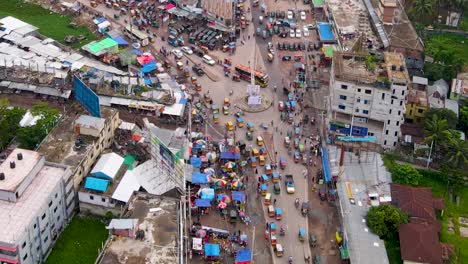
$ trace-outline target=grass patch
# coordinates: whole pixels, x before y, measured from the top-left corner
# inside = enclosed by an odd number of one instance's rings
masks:
[[[60,236],[51,253],[46,262],[46,264],[60,264],[64,263],[71,264],[93,264],[97,257],[97,249],[101,247],[101,243],[105,241],[108,236],[108,232],[105,228],[105,224],[100,219],[88,216],[75,216],[71,222]]]
[[[387,240],[385,240],[385,245],[389,262],[391,264],[402,264],[403,262],[401,258],[400,247],[399,239],[395,238],[397,239]]]
[[[38,27],[40,33],[61,43],[66,44],[64,40],[65,36],[70,35],[83,35],[87,38],[70,46],[78,48],[98,38],[85,26],[80,26],[75,29],[69,27],[69,23],[72,22],[71,18],[60,14],[54,13],[35,4],[30,3],[26,3],[22,0],[0,0],[0,17],[12,16]]]
[[[429,35],[425,40],[426,48],[426,52],[432,55],[435,54],[439,50],[444,50],[451,51],[462,59],[464,65],[468,65],[468,38],[464,36],[460,35],[447,33],[437,34]]]

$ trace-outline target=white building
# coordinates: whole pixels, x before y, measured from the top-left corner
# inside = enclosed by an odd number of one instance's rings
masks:
[[[68,219],[65,205],[68,198],[73,199],[74,194],[72,181],[66,186],[67,179],[71,177],[71,173],[67,166],[46,162],[44,156],[37,152],[23,149],[15,149],[0,166],[0,258],[0,263],[41,263],[49,252]]]
[[[366,55],[348,53],[335,53],[330,80],[331,106],[333,114],[330,130],[342,135],[360,137],[376,137],[376,143],[385,148],[392,148],[396,146],[400,135],[400,127],[404,120],[406,97],[410,81],[403,56],[397,53],[384,53],[383,59],[374,63],[365,63]]]

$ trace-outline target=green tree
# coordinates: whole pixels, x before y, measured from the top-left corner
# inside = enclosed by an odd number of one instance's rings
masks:
[[[414,168],[410,165],[409,164],[405,164],[399,165],[400,164],[395,164],[395,165],[391,172],[393,182],[405,185],[408,185],[417,186],[422,177],[420,173]]]
[[[436,115],[430,118],[426,118],[424,125],[425,140],[426,144],[433,144],[434,148],[438,147],[442,142],[446,142],[450,139],[451,135],[451,134],[448,129],[448,125],[447,120],[443,119],[441,119]]]
[[[1,99],[0,102],[0,150],[3,150],[11,141],[14,138],[19,127],[19,123],[26,112],[26,110],[17,107],[13,107],[9,106],[9,103],[7,99]]]
[[[436,116],[440,119],[445,120],[447,120],[447,129],[455,129],[457,125],[458,121],[458,117],[457,117],[456,113],[451,110],[443,108],[438,109],[436,108],[431,108],[425,115],[425,119],[431,119],[435,116]]]
[[[376,207],[371,207],[366,216],[368,226],[373,233],[377,234],[380,238],[384,239],[395,238],[398,232],[398,227],[402,224],[408,223],[408,216],[404,213],[398,208],[394,206],[388,204],[384,204]]]
[[[419,20],[420,23],[421,21],[424,16],[431,15],[433,11],[432,9],[433,5],[433,1],[431,0],[416,0],[414,3],[414,4],[413,8],[416,14],[418,14]]]
[[[447,153],[447,159],[448,165],[453,166],[451,167],[463,169],[468,167],[468,141],[464,140],[462,140],[459,138],[454,138],[449,141],[448,147],[449,151]]]
[[[464,132],[466,134],[468,134],[468,105],[466,105],[461,108],[460,107],[459,113],[458,128]]]

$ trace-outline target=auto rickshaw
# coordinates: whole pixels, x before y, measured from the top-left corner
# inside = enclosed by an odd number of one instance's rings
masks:
[[[275,216],[276,220],[280,221],[282,218],[282,212],[281,207],[280,209],[279,207],[275,209]]]
[[[301,242],[304,242],[306,234],[305,233],[305,228],[301,227],[299,230],[299,232],[298,237]]]
[[[291,106],[291,110],[294,111],[296,110],[296,105],[297,105],[296,101],[292,101],[290,102]]]
[[[303,216],[306,216],[308,214],[309,210],[309,203],[305,202],[303,202],[301,208],[301,212]]]
[[[90,4],[92,8],[93,6],[93,8],[97,7],[98,3],[95,1],[91,1]]]
[[[294,162],[297,163],[300,161],[300,156],[299,151],[295,151],[294,154]]]
[[[277,244],[277,239],[276,235],[271,234],[273,235],[270,236],[271,244],[274,248]]]
[[[264,147],[262,147],[259,149],[260,155],[265,155],[265,157],[268,153],[266,147],[262,146]]]
[[[291,111],[291,105],[289,101],[286,101],[285,106],[285,107],[287,111]]]
[[[275,183],[273,186],[274,192],[275,193],[273,194],[280,195],[281,191],[280,185],[279,183]]]
[[[300,153],[304,153],[304,148],[305,150],[304,144],[300,143],[302,144],[299,144],[299,151]]]
[[[256,141],[258,146],[263,146],[264,142],[263,143],[263,138],[261,136],[257,136],[257,137]]]
[[[190,76],[190,72],[188,68],[184,68],[183,73],[184,71],[184,76],[188,78]]]
[[[279,257],[283,256],[284,252],[284,250],[281,244],[279,243],[277,243],[275,247],[275,252],[277,257]]]
[[[181,62],[179,60],[176,64],[177,69],[181,71],[183,70],[184,66],[185,65]]]
[[[230,58],[225,58],[224,60],[224,64],[231,66],[232,64],[232,59]]]
[[[268,185],[266,184],[262,184],[261,187],[261,195],[266,197],[267,194],[270,194],[266,192],[269,190],[268,189]],[[270,195],[271,197],[271,194]]]
[[[257,165],[257,161],[256,157],[251,157],[250,160],[251,168],[256,168],[258,164]]]
[[[212,100],[208,92],[204,94],[204,98],[205,102],[210,103],[212,103]]]
[[[236,223],[237,221],[237,211],[233,209],[231,210],[230,211],[230,215],[229,220],[230,218],[230,223]]]
[[[279,183],[280,181],[279,177],[279,173],[277,172],[273,172],[272,175],[272,179],[273,183]]]
[[[211,110],[213,114],[219,113],[219,109],[217,105],[213,104],[212,106],[211,104]]]
[[[248,131],[253,132],[254,130],[254,124],[252,122],[248,122],[247,125],[247,127]]]
[[[275,209],[273,205],[269,205],[267,208],[269,218],[270,217],[275,217]]]
[[[192,76],[191,79],[191,83],[193,84],[197,83],[197,77],[196,76]]]
[[[223,107],[223,114],[225,115],[229,115],[229,107],[225,105]]]
[[[234,130],[234,126],[232,122],[233,121],[228,121],[226,124],[226,126],[228,130],[229,131],[233,131]]]
[[[271,193],[266,193],[264,202],[264,206],[265,204],[266,206],[270,205],[271,201]],[[267,185],[265,184],[264,184],[265,186]]]
[[[277,228],[276,223],[272,222],[270,225],[270,232],[272,235],[276,234]]]
[[[259,157],[259,164],[260,166],[264,166],[265,164],[265,156],[261,155]]]
[[[198,83],[197,83],[195,84],[194,84],[196,92],[197,91],[201,91],[202,90],[202,86]]]
[[[267,184],[269,180],[269,179],[268,175],[264,174],[262,174],[261,179],[262,183],[263,183]]]
[[[284,170],[286,166],[286,160],[282,155],[280,158],[280,163],[279,161],[280,165],[280,168]]]
[[[260,156],[259,152],[257,148],[252,148],[252,154],[253,156],[258,158]]]
[[[213,122],[214,124],[218,124],[219,122],[219,114],[217,113],[213,113]]]
[[[300,142],[298,138],[295,138],[294,141],[294,148],[297,149],[299,148],[299,144]]]
[[[242,118],[238,117],[236,121],[237,121],[237,125],[240,129],[241,128],[244,126],[244,120]]]
[[[224,106],[230,106],[230,102],[229,98],[224,98],[224,103],[223,101]]]
[[[246,134],[246,139],[249,141],[253,140],[253,136],[251,132],[247,131]]]
[[[309,243],[310,247],[315,248],[317,245],[317,240],[314,234],[310,233],[309,234]]]
[[[232,80],[238,82],[240,82],[240,75],[238,74],[233,74],[232,76]]]
[[[270,163],[267,163],[265,166],[265,172],[267,175],[271,175],[272,173],[272,168]]]
[[[287,135],[284,139],[284,145],[286,148],[290,146],[290,139]]]
[[[283,111],[284,109],[284,102],[283,101],[279,101],[278,104],[278,109],[279,111]]]
[[[291,124],[293,123],[294,119],[294,114],[290,112],[289,114],[288,112],[288,123]]]

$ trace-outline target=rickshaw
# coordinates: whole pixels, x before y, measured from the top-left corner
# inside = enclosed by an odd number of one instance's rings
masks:
[[[264,147],[262,147],[259,149],[260,155],[265,155],[265,157],[268,153],[266,147],[262,146]]]
[[[296,105],[297,105],[296,101],[292,101],[290,102],[291,106],[291,110],[294,111],[296,110]]]
[[[290,145],[290,141],[291,141],[289,137],[287,135],[284,139],[284,145],[285,147],[289,147]]]
[[[306,216],[308,214],[309,210],[309,204],[307,202],[303,202],[301,208],[301,212],[303,216]]]
[[[213,122],[214,124],[218,124],[219,122],[219,114],[217,113],[213,113]]]
[[[279,161],[280,165],[280,168],[284,170],[286,166],[286,160],[282,155],[280,158],[280,163]]]
[[[277,239],[276,235],[271,234],[273,235],[270,236],[271,244],[274,248],[277,244]]]
[[[294,114],[290,112],[289,114],[288,112],[288,123],[291,124],[293,123],[294,119]]]
[[[229,66],[232,65],[232,59],[230,58],[225,58],[224,60],[224,64],[229,65]]]
[[[301,242],[304,242],[306,234],[305,233],[305,228],[301,227],[299,230],[298,237]]]
[[[284,102],[283,101],[279,101],[278,104],[278,109],[279,111],[283,111],[284,109]]]
[[[230,218],[230,223],[236,223],[237,221],[237,211],[233,209],[231,210],[230,211],[230,215],[229,220]]]
[[[202,90],[202,86],[198,83],[197,83],[195,84],[194,84],[196,92],[197,91],[201,91]]]
[[[259,157],[260,156],[259,152],[257,148],[252,148],[252,155],[255,157]]]
[[[286,110],[289,111],[291,110],[291,105],[289,101],[286,101],[285,106]]]
[[[183,70],[184,64],[182,62],[178,61],[176,64],[177,69],[179,70]]]
[[[277,228],[276,223],[272,222],[271,224],[270,222],[270,232],[272,235],[276,234],[276,232]]]
[[[274,188],[274,194],[279,195],[280,195],[281,191],[280,184],[278,183],[274,183],[273,190]]]
[[[268,56],[267,58],[269,62],[272,62],[274,59],[274,55],[272,53],[268,53],[267,57]]]
[[[263,183],[267,184],[269,180],[269,179],[268,175],[264,174],[263,173],[261,177],[262,183]]]
[[[270,206],[271,198],[271,193],[266,193],[264,203],[264,205],[268,206],[269,204]],[[264,184],[265,186],[267,185],[265,184]]]
[[[300,153],[304,153],[304,148],[305,150],[304,144],[300,143],[302,144],[299,144],[299,151]]]
[[[281,244],[277,243],[275,249],[277,258],[278,257],[279,257],[283,256],[284,252],[284,250]]]
[[[294,141],[294,148],[297,149],[299,148],[300,140],[297,138],[295,138]]]
[[[197,77],[196,76],[192,76],[191,79],[191,83],[193,84],[197,83]]]
[[[264,142],[263,143],[263,138],[261,136],[257,136],[257,137],[256,141],[258,146],[263,146]]]
[[[301,133],[300,127],[296,126],[294,129],[295,136],[300,136],[300,131]]]
[[[269,190],[268,189],[268,185],[266,184],[262,184],[261,187],[261,195],[266,197],[267,194],[270,194],[266,192]],[[271,197],[271,194],[270,195]]]
[[[260,166],[264,166],[265,164],[265,156],[264,155],[260,155],[259,158],[259,164]]]
[[[253,140],[253,136],[251,132],[247,131],[246,134],[246,139],[249,141]]]
[[[244,120],[242,118],[238,117],[236,121],[237,121],[237,125],[240,129],[241,128],[244,126]]]
[[[225,105],[223,107],[223,114],[225,115],[229,115],[229,107]]]
[[[219,113],[219,109],[217,105],[213,104],[212,106],[211,104],[211,110],[213,114],[218,113]]]
[[[258,164],[257,165],[257,161],[256,157],[251,157],[250,160],[251,168],[256,168]]]
[[[226,126],[228,130],[229,131],[233,131],[234,130],[234,126],[232,122],[233,121],[228,121],[226,124]]]
[[[310,247],[315,248],[317,245],[317,240],[314,234],[310,233],[309,234],[309,243]]]
[[[294,154],[294,162],[297,163],[300,161],[300,156],[299,151],[295,151]]]
[[[281,207],[280,209],[279,207],[275,209],[275,217],[277,221],[278,219],[278,221],[282,219],[282,212]]]
[[[265,166],[265,172],[267,175],[271,175],[272,174],[272,170],[270,162],[269,164],[268,162]]]
[[[205,102],[210,103],[212,102],[212,100],[208,92],[204,94],[204,98]]]
[[[294,95],[291,93],[289,93],[288,96],[288,101],[292,101],[294,99]]]
[[[224,105],[226,106],[230,106],[230,102],[229,98],[224,98]]]
[[[253,132],[254,130],[254,124],[252,122],[248,122],[247,125],[247,127],[248,131]]]
[[[275,217],[275,209],[273,205],[269,205],[267,208],[269,218],[270,217]]]
[[[238,74],[233,74],[232,76],[232,80],[238,82],[240,82],[240,75]]]
[[[279,177],[279,173],[277,172],[273,172],[272,175],[272,179],[273,183],[279,183],[280,181]]]

